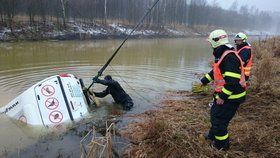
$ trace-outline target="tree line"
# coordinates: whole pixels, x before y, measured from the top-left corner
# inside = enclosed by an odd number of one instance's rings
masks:
[[[134,25],[145,13],[149,7],[156,1],[154,0],[0,0],[0,12],[1,24],[10,25],[19,20],[24,18],[32,25],[37,22],[41,22],[45,23],[49,21],[55,22],[57,24],[66,26],[66,23],[74,21],[74,22],[81,21],[94,23],[98,21],[107,24],[109,20],[116,21],[130,25]],[[160,27],[179,24],[186,25],[192,27],[199,25],[205,25],[227,27],[231,27],[241,29],[264,29],[272,25],[272,16],[266,12],[260,11],[257,9],[246,6],[238,7],[235,1],[228,10],[223,9],[214,1],[208,4],[206,0],[160,0],[160,2],[145,21],[144,24],[147,26],[153,26]],[[15,17],[20,17],[16,19]]]

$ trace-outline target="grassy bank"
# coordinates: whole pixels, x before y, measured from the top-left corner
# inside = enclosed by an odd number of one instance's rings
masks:
[[[208,102],[211,101],[211,95],[202,95],[192,94],[186,91],[182,92],[173,92],[167,93],[167,99],[162,102],[163,106],[156,110],[146,112],[139,116],[143,120],[129,125],[122,131],[122,135],[131,139],[131,146],[124,152],[124,157],[233,157],[279,157],[280,153],[280,99],[280,67],[279,63],[280,53],[280,37],[262,41],[257,41],[253,43],[254,55],[254,66],[251,86],[248,93],[247,101],[242,105],[233,119],[229,127],[229,133],[231,137],[231,149],[228,151],[219,151],[211,147],[208,142],[204,140],[203,135],[210,127],[210,121]]]

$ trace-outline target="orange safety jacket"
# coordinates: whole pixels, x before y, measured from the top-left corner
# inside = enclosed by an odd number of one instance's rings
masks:
[[[251,51],[251,55],[251,56],[246,66],[244,66],[244,71],[245,75],[249,77],[251,72],[251,70],[253,63],[253,55]],[[243,47],[237,51],[237,54],[240,55],[240,52],[245,49],[250,49],[251,50],[251,47],[249,46],[245,46]]]
[[[227,54],[228,55],[230,53],[234,53],[240,61],[241,65],[241,77],[239,82],[242,87],[246,87],[246,84],[244,70],[243,62],[242,60],[237,53],[237,52],[230,50],[226,51],[225,51],[221,57],[218,62],[213,64],[213,70],[214,80],[215,92],[216,92],[220,93],[225,84],[225,81],[222,74],[221,75],[221,71],[219,67],[219,66]]]

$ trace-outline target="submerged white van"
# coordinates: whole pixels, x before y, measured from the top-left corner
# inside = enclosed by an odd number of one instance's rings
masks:
[[[61,74],[59,75],[51,76],[37,83],[28,89],[5,106],[0,108],[0,112],[14,119],[21,121],[30,125],[39,126],[52,127],[64,123],[70,123],[74,121],[78,121],[88,116],[89,114],[89,105],[86,97],[83,92],[82,87],[83,85],[82,80],[80,80],[71,74]]]

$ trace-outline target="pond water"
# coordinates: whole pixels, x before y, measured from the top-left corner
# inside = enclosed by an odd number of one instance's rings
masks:
[[[133,99],[135,104],[133,109],[124,115],[141,113],[158,106],[167,91],[190,90],[192,81],[198,81],[194,74],[207,72],[211,68],[207,65],[212,56],[212,51],[204,38],[183,38],[181,39],[152,39],[130,40],[126,43],[104,72],[104,75],[109,74],[122,85],[125,90]],[[120,40],[100,40],[96,41],[58,41],[36,42],[0,43],[0,106],[5,106],[7,103],[37,82],[47,77],[62,73],[71,73],[83,79],[86,85],[89,85],[99,69],[103,66],[122,41]],[[31,146],[38,142],[39,137],[31,136],[29,131],[2,115],[0,119],[0,151],[4,156],[19,155],[22,150]],[[112,96],[107,96],[104,98],[100,98],[101,107],[94,110],[93,117],[100,118],[114,114],[119,107],[113,104]],[[95,84],[93,88],[94,91],[101,91],[107,88],[101,85]],[[66,154],[67,152],[64,147],[58,147],[60,151],[64,149]],[[126,124],[127,120],[123,120],[121,124]],[[35,156],[29,153],[26,157]],[[79,146],[79,141],[73,147]],[[72,150],[68,146],[68,150]]]

